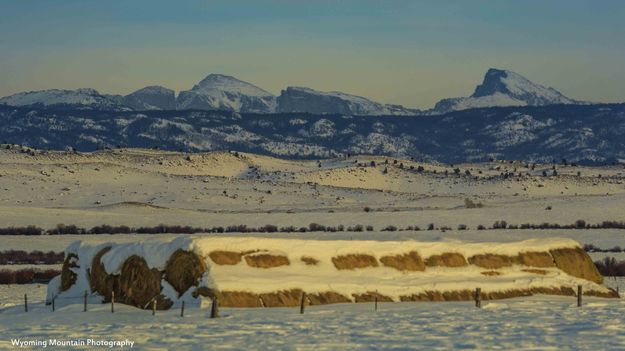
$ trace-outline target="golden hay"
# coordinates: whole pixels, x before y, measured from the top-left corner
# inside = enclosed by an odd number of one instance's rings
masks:
[[[332,261],[335,267],[340,270],[351,270],[359,268],[374,267],[378,267],[378,263],[374,256],[363,254],[349,254],[347,255],[343,255],[332,257]]]
[[[298,289],[294,289],[290,290],[285,290],[267,293],[263,293],[259,294],[260,299],[264,307],[290,307],[299,306],[301,302],[302,290]]]
[[[503,273],[496,271],[484,271],[479,273],[483,274],[481,275],[490,276],[498,276],[503,274]]]
[[[307,298],[311,305],[319,305],[339,303],[346,303],[353,302],[349,298],[343,295],[336,292],[330,291],[326,291],[328,292],[323,292],[311,294],[307,294]]]
[[[69,253],[66,257],[62,266],[61,273],[61,279],[60,292],[65,291],[69,289],[73,285],[74,285],[77,279],[77,275],[70,268],[78,268],[78,266],[75,262],[79,257],[73,253]]]
[[[274,255],[264,253],[260,254],[248,255],[244,256],[246,262],[249,266],[259,268],[270,268],[288,265],[291,265],[288,257],[280,255]]]
[[[492,269],[499,269],[499,268],[511,266],[513,262],[512,258],[508,256],[495,254],[478,254],[468,258],[469,263],[483,268]]]
[[[262,304],[259,295],[254,293],[239,291],[221,291],[216,293],[216,298],[217,296],[219,306],[228,307],[262,307]]]
[[[394,301],[389,297],[375,292],[368,291],[368,292],[361,294],[351,294],[354,298],[356,303],[367,302],[372,302],[376,300],[376,297],[379,302],[390,302]]]
[[[177,249],[170,257],[167,262],[165,269],[165,280],[178,292],[180,296],[193,286],[197,286],[207,269],[205,261],[199,256],[193,252]]]
[[[543,268],[554,267],[555,265],[553,258],[548,252],[523,252],[518,254],[518,262],[523,265],[527,266],[538,267]]]
[[[320,261],[312,257],[306,256],[302,256],[301,259],[301,261],[305,263],[307,265],[317,265],[319,262]]]
[[[429,257],[425,261],[425,265],[429,267],[439,266],[442,267],[458,267],[467,266],[468,264],[465,258],[462,254],[456,253],[444,253],[440,255],[433,255]]]
[[[540,294],[574,296],[575,292],[572,288],[566,287],[536,287],[538,288],[503,290],[505,291],[482,292],[481,296],[483,300],[492,300],[535,295]],[[458,290],[456,291],[427,291],[423,293],[400,296],[400,301],[467,301],[475,299],[474,291],[468,290]],[[592,296],[611,297],[617,297],[615,292],[603,293],[592,291],[583,293],[589,295],[594,293],[598,294]]]
[[[555,262],[555,264],[559,269],[572,276],[592,281],[599,284],[602,284],[603,278],[590,258],[587,253],[580,248],[564,248],[560,249],[549,250]]]
[[[102,256],[111,250],[111,246],[107,246],[99,251],[94,257],[92,261],[91,266],[88,271],[89,281],[91,291],[96,292],[104,298],[106,302],[110,301],[111,292],[113,291],[115,279],[113,276],[109,276],[101,260]]]
[[[594,290],[583,291],[583,295],[590,296],[606,298],[620,298],[619,294],[614,290],[610,288],[608,292],[601,292]]]
[[[403,271],[425,271],[425,265],[422,259],[419,254],[415,250],[410,252],[402,255],[389,256],[385,256],[380,258],[380,262],[385,266],[392,267],[398,270]]]
[[[236,265],[241,261],[242,255],[241,253],[228,251],[221,251],[213,251],[209,253],[209,256],[214,263],[221,265]]]
[[[547,275],[548,272],[546,270],[536,269],[522,269],[523,272],[525,272],[542,275]]]
[[[142,308],[150,308],[150,303],[154,297],[157,299],[157,309],[166,309],[170,307],[172,302],[166,299],[161,296],[161,286],[162,272],[155,268],[150,269],[144,258],[136,255],[131,255],[123,264],[118,280],[119,284],[116,293],[116,300],[126,304],[133,305]]]

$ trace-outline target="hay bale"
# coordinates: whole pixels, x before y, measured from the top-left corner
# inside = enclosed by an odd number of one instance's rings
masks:
[[[575,290],[573,288],[569,287],[549,287],[551,288],[543,287],[534,287],[530,289],[532,295],[544,294],[545,295],[556,295],[571,296],[575,296],[576,294]]]
[[[306,256],[302,256],[301,259],[301,261],[305,263],[307,265],[317,265],[319,262],[320,261],[312,257]]]
[[[480,294],[483,300],[494,300],[510,298],[526,296],[531,296],[532,292],[528,289],[510,289],[512,290],[495,291],[484,293]]]
[[[458,253],[444,253],[440,255],[433,255],[429,257],[425,260],[425,265],[429,267],[439,266],[442,267],[462,267],[468,265],[467,261],[463,255]]]
[[[469,263],[483,268],[492,269],[499,269],[499,268],[512,266],[513,260],[511,257],[503,255],[493,254],[478,254],[468,258]]]
[[[80,267],[76,263],[78,260],[78,256],[73,253],[69,253],[66,257],[63,263],[61,271],[61,278],[60,291],[62,292],[67,290],[76,283],[77,277],[77,273],[73,272],[71,268],[76,268]]]
[[[242,254],[238,252],[226,251],[222,251],[219,250],[215,251],[209,252],[209,256],[214,263],[221,265],[234,265],[238,264],[241,260]]]
[[[393,302],[392,298],[389,297],[375,292],[368,291],[368,292],[360,294],[352,294],[356,303],[367,302],[374,302],[376,298],[380,302]]]
[[[442,293],[444,301],[466,301],[471,300],[475,297],[473,297],[473,292],[470,290],[456,290],[452,291],[446,291]]]
[[[115,277],[108,274],[101,260],[102,256],[111,250],[111,246],[107,246],[94,255],[91,265],[88,271],[89,283],[92,292],[96,292],[103,297],[105,302],[110,301],[110,297],[114,287],[115,281]]]
[[[523,272],[525,272],[542,275],[547,275],[548,272],[546,270],[536,269],[522,269]]]
[[[481,275],[490,276],[498,276],[503,274],[503,273],[496,271],[484,271],[479,273],[483,274]]]
[[[208,297],[212,298],[217,296],[217,292],[214,290],[210,288],[206,287],[198,287],[192,292],[192,296],[195,298],[200,297],[198,296]]]
[[[339,270],[351,270],[359,268],[376,267],[379,265],[375,257],[365,254],[349,254],[347,255],[343,255],[332,257],[332,261],[335,267]]]
[[[330,291],[326,291],[328,292],[323,292],[311,294],[307,294],[308,299],[311,305],[319,305],[339,303],[348,303],[353,302],[349,298],[343,295],[336,292]]]
[[[566,248],[549,250],[555,262],[557,268],[572,276],[588,280],[600,284],[603,282],[603,278],[586,252],[579,247],[577,248]]]
[[[576,291],[569,287],[537,287],[529,289],[515,289],[499,291],[482,292],[482,300],[491,300],[502,299],[526,296],[530,296],[536,294],[559,295],[574,296]],[[474,291],[470,290],[454,290],[452,291],[427,291],[417,294],[400,296],[400,301],[469,301],[474,299]],[[614,292],[604,293],[592,291],[596,296],[607,297],[616,297]]]
[[[555,265],[553,258],[548,252],[523,252],[518,255],[518,260],[520,264],[527,266],[538,267],[543,268],[554,267]]]
[[[275,292],[267,293],[263,293],[259,294],[260,299],[264,307],[292,307],[299,306],[301,301],[302,291],[301,289],[293,289],[291,290],[284,290]]]
[[[403,271],[425,271],[425,265],[422,259],[416,251],[412,251],[406,254],[391,256],[384,256],[380,258],[380,262],[385,266],[392,267],[398,270]]]
[[[275,255],[263,253],[259,254],[248,255],[244,256],[246,262],[249,266],[259,268],[270,268],[288,265],[291,265],[288,257],[281,255]]]
[[[179,296],[183,295],[188,289],[199,284],[202,277],[207,270],[206,262],[194,252],[177,249],[170,257],[167,262],[165,270],[165,280],[178,292]]]
[[[126,259],[122,266],[121,272],[118,279],[118,286],[116,290],[116,297],[120,302],[142,308],[150,308],[149,304],[153,298],[157,297],[157,309],[164,309],[169,308],[167,301],[172,302],[160,296],[161,286],[162,272],[154,268],[150,269],[143,257],[133,255]]]
[[[594,290],[590,290],[586,291],[583,292],[583,295],[590,296],[605,298],[620,298],[620,297],[616,291],[610,288],[608,288],[608,292],[602,292]]]
[[[219,306],[226,307],[263,307],[262,303],[258,294],[248,292],[240,291],[222,291],[215,293],[218,300]]]

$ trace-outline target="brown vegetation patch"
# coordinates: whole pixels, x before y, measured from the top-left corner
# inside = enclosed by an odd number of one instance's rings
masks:
[[[96,292],[105,298],[105,301],[110,301],[111,293],[114,287],[114,277],[108,275],[102,262],[101,261],[102,256],[112,249],[109,245],[99,251],[94,257],[92,261],[91,266],[89,269],[89,281],[90,287],[93,292]]]
[[[222,291],[220,292],[216,292],[216,297],[217,297],[219,306],[228,307],[262,307],[262,304],[258,294],[248,292],[238,291]]]
[[[523,252],[518,254],[518,259],[519,263],[526,266],[539,267],[543,268],[554,267],[555,265],[553,257],[547,252]]]
[[[179,294],[180,296],[193,286],[197,286],[207,269],[205,261],[194,252],[177,249],[170,257],[167,262],[165,269],[165,278],[170,284]]]
[[[292,307],[299,306],[301,302],[302,290],[298,289],[293,289],[291,290],[284,290],[275,292],[258,294],[260,298],[264,307]]]
[[[276,255],[261,253],[263,254],[259,254],[249,255],[244,256],[246,262],[249,266],[259,268],[270,268],[288,265],[290,264],[288,257],[280,255]]]
[[[425,261],[425,265],[429,267],[439,266],[442,267],[458,267],[467,266],[468,264],[465,258],[462,254],[456,253],[444,253],[440,255],[433,255],[429,257]]]
[[[522,269],[523,272],[525,272],[542,275],[547,275],[548,271],[539,269]]]
[[[365,254],[350,254],[346,255],[342,255],[331,258],[335,267],[340,270],[349,270],[353,269],[371,267],[377,267],[378,263],[375,257]]]
[[[301,259],[301,261],[305,263],[307,265],[317,265],[319,262],[320,261],[312,257],[306,256],[302,256]]]
[[[488,292],[482,292],[481,296],[483,300],[492,300],[509,298],[536,295],[536,294],[557,295],[574,296],[575,292],[572,288],[566,287],[537,287],[528,289],[517,289]],[[423,293],[400,296],[400,301],[469,301],[475,298],[474,291],[468,290],[459,290],[457,291],[427,291]],[[607,293],[595,292],[598,294],[592,296],[609,297],[616,297],[616,292]]]
[[[376,299],[380,302],[393,302],[392,298],[389,297],[375,292],[368,291],[368,292],[361,294],[351,294],[354,298],[356,303],[367,302],[374,302]]]
[[[603,278],[590,258],[587,253],[580,248],[564,248],[560,249],[549,250],[555,262],[556,267],[568,274],[573,276],[591,281],[600,284],[603,282]]]
[[[61,271],[61,280],[60,291],[67,291],[70,287],[74,285],[77,279],[77,275],[70,268],[79,268],[75,261],[79,260],[77,255],[73,253],[69,253],[66,257],[63,263]]]
[[[380,262],[385,266],[392,267],[398,270],[403,271],[425,271],[425,265],[422,259],[416,251],[412,251],[406,254],[391,256],[384,256],[380,258]]]
[[[499,269],[499,268],[511,266],[513,262],[512,258],[508,256],[495,254],[478,254],[468,258],[469,263],[483,268],[492,269]]]
[[[213,251],[209,253],[209,256],[214,263],[221,265],[236,265],[241,261],[242,255],[241,253],[229,251],[221,251]]]
[[[168,309],[171,305],[171,301],[162,298],[160,294],[161,290],[161,286],[162,272],[154,268],[150,269],[144,258],[136,255],[131,255],[123,264],[118,280],[118,288],[116,292],[116,300],[123,303],[143,308],[150,308],[151,300],[157,298],[157,309]]]
[[[323,292],[312,294],[307,294],[308,299],[311,305],[319,305],[339,303],[346,303],[353,302],[349,298],[341,294],[331,291]]]
[[[496,271],[484,271],[479,273],[483,274],[481,275],[490,276],[498,276],[503,274],[503,273]]]
[[[590,296],[605,298],[620,298],[619,294],[614,290],[610,288],[608,292],[599,292],[601,291],[593,290],[583,291],[583,295]]]

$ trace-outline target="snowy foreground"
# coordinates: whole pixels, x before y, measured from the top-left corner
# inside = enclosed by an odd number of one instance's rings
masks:
[[[516,350],[520,349],[531,350],[581,349],[585,350],[608,349],[625,349],[625,300],[586,298],[583,308],[576,308],[575,297],[555,297],[535,296],[483,303],[483,309],[476,309],[471,302],[419,303],[380,303],[376,313],[372,303],[327,305],[308,307],[302,316],[296,308],[247,309],[221,309],[222,319],[208,319],[209,311],[205,309],[189,309],[181,319],[178,310],[160,311],[153,317],[150,312],[116,304],[115,314],[111,314],[109,305],[89,305],[89,311],[85,313],[81,304],[69,305],[52,312],[49,306],[38,304],[31,306],[30,312],[24,313],[22,305],[0,311],[0,349],[12,349],[11,338],[19,338],[23,340],[78,339],[133,341],[135,349],[163,350],[251,349],[272,350],[278,349],[321,350],[355,349],[362,350],[394,349],[398,350],[413,349],[446,350],[453,349]]]

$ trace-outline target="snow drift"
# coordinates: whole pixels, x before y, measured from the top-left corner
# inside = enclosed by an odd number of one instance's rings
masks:
[[[601,285],[602,279],[590,258],[575,241],[568,239],[538,239],[509,243],[422,242],[410,241],[308,240],[228,237],[196,237],[184,236],[171,241],[150,241],[126,244],[106,243],[92,246],[76,241],[65,250],[66,259],[61,276],[54,279],[48,287],[48,298],[82,296],[85,290],[103,302],[109,302],[113,291],[116,301],[147,309],[155,300],[159,309],[168,309],[184,301],[188,306],[199,305],[203,297],[217,297],[223,307],[274,307],[297,306],[304,291],[310,304],[320,304],[373,301],[376,297],[381,301],[434,301],[471,300],[474,288],[481,287],[483,299],[496,299],[537,294],[575,295],[577,285],[582,285],[585,294],[602,297],[617,297],[615,292]]]

